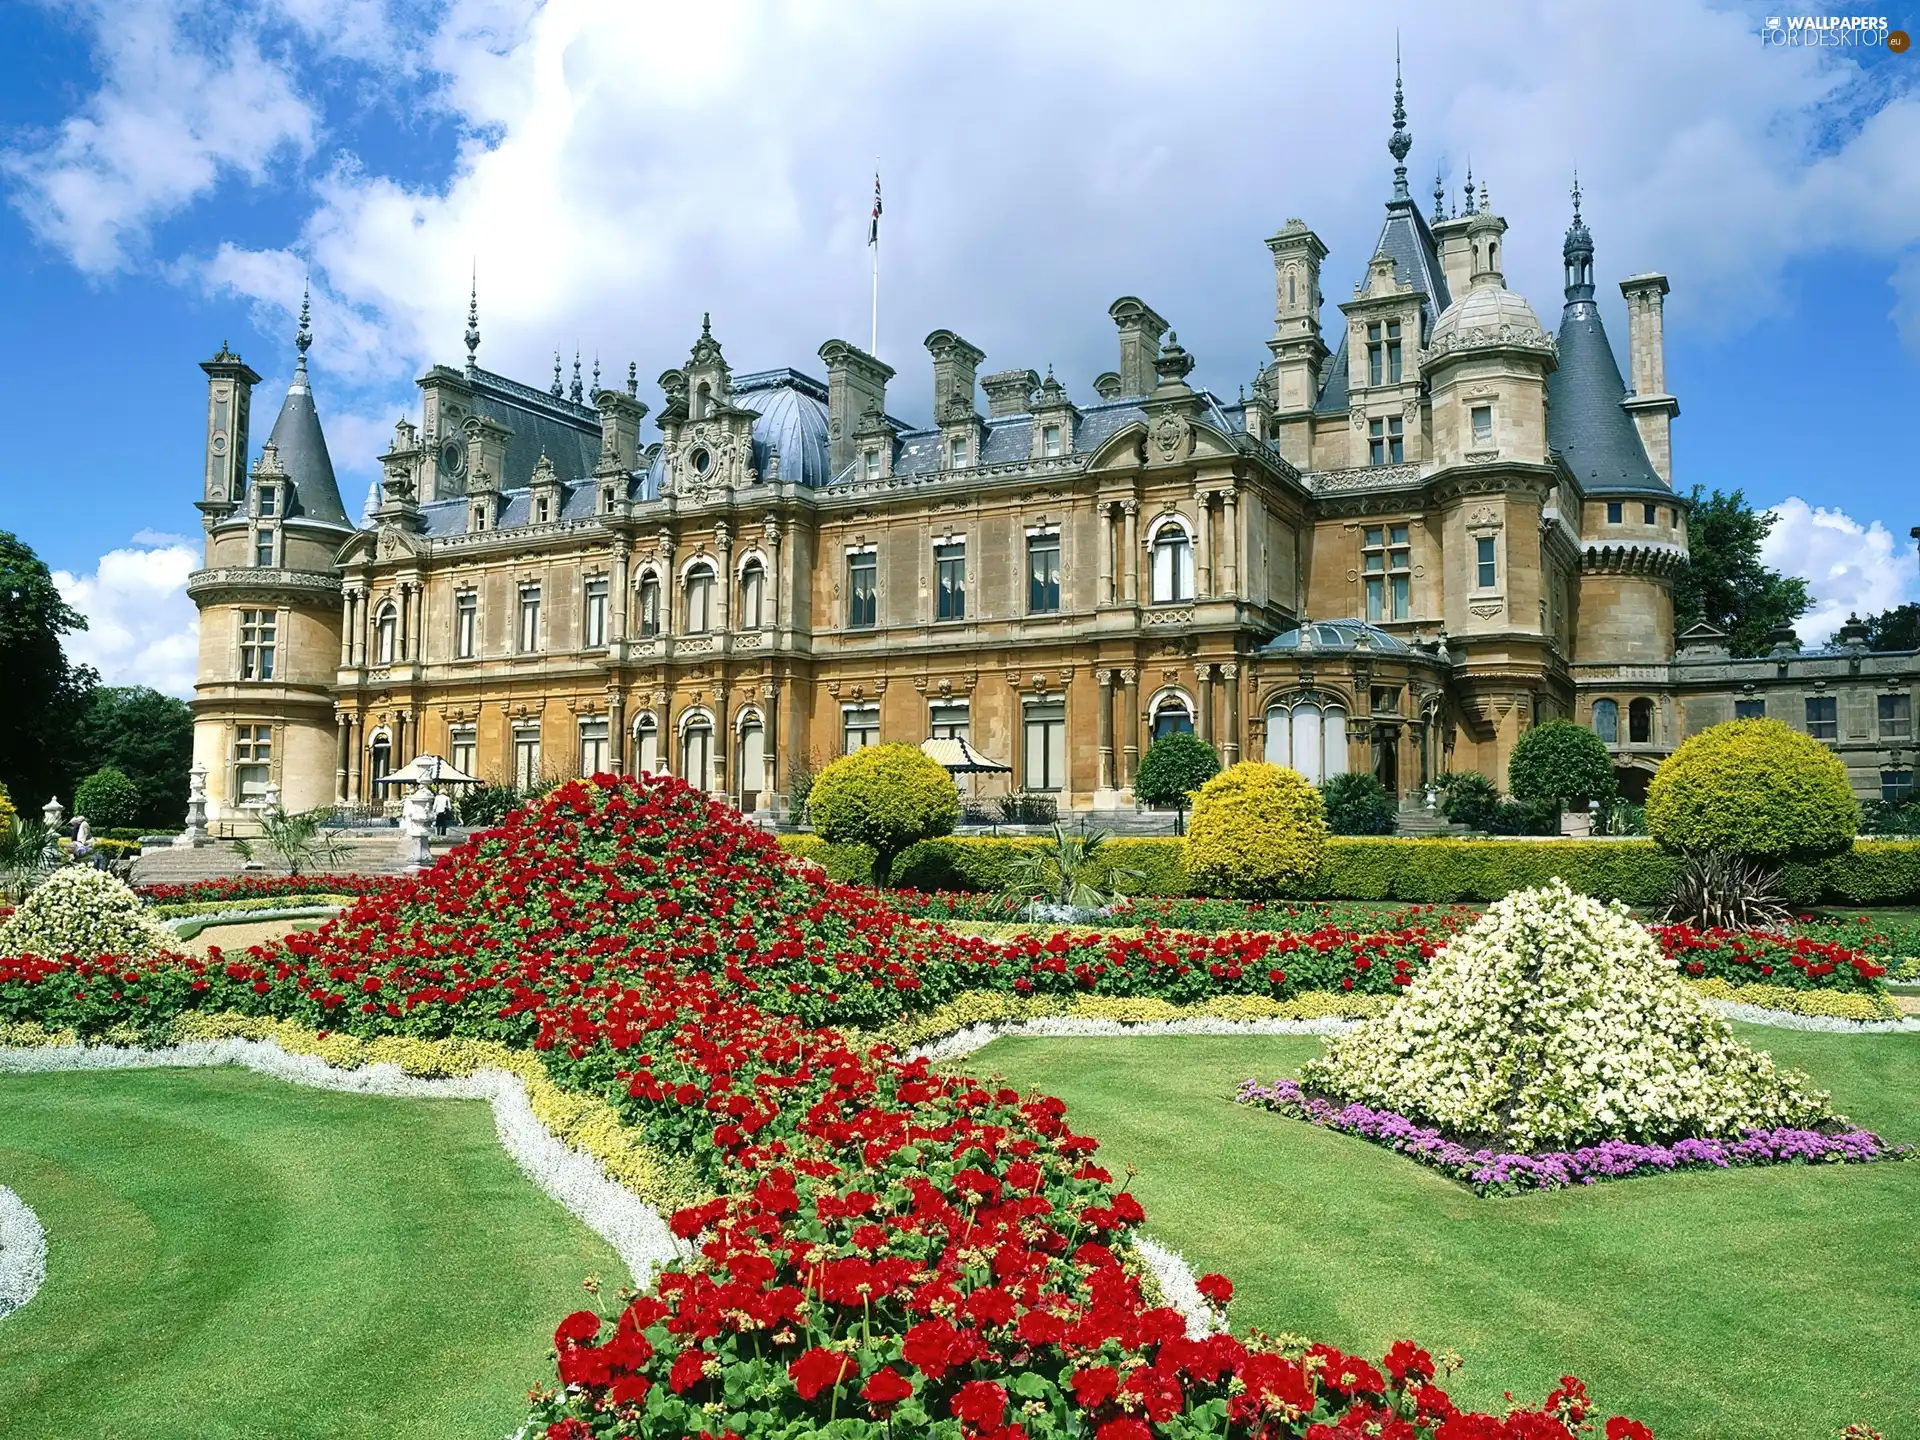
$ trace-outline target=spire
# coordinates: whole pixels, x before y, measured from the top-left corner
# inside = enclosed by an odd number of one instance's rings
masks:
[[[1396,161],[1394,200],[1406,200],[1410,198],[1405,160],[1412,146],[1412,138],[1407,129],[1399,50],[1399,40],[1396,32],[1396,78],[1392,133],[1387,147]]]
[[[557,349],[554,353],[553,378],[549,393],[554,400],[561,400],[564,396],[564,390],[562,378],[562,358],[560,353]]]
[[[601,388],[601,369],[599,357],[596,355],[592,370],[592,377],[589,395],[597,395]]]
[[[312,342],[312,335],[310,327],[310,279],[303,286],[303,295],[295,341],[297,352],[296,371],[290,387],[305,390],[309,385],[307,374],[307,352]]]
[[[1591,233],[1582,217],[1580,208],[1582,196],[1576,170],[1572,189],[1573,219],[1567,231],[1563,247],[1565,274],[1565,298],[1568,304],[1594,300],[1593,269],[1594,243]]]
[[[583,389],[581,375],[581,355],[577,347],[573,368],[572,382],[570,388],[570,398],[573,403],[578,404],[582,403]]]
[[[1445,203],[1445,190],[1443,177],[1441,171],[1437,167],[1434,188],[1434,210],[1432,218],[1434,224],[1440,223],[1447,219]]]
[[[1466,170],[1464,215],[1472,215],[1476,213],[1475,193],[1470,158]]]
[[[465,343],[468,354],[467,365],[467,373],[471,377],[477,368],[477,351],[481,338],[478,326],[477,301],[477,258],[474,262],[470,290],[470,301]]]

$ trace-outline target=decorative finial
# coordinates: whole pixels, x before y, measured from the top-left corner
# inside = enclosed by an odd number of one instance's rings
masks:
[[[1442,174],[1440,170],[1436,169],[1435,185],[1433,193],[1435,204],[1433,219],[1436,223],[1444,221],[1447,217],[1445,207],[1445,188]]]
[[[296,338],[296,346],[299,353],[298,366],[304,370],[306,354],[312,342],[312,336],[310,328],[310,278],[303,286],[303,295]]]
[[[1573,206],[1573,217],[1576,223],[1582,218],[1580,208],[1582,195],[1576,167],[1573,173],[1573,184],[1571,195]]]
[[[627,378],[626,390],[630,398],[637,397],[637,362],[630,361]]]
[[[557,349],[554,353],[553,379],[549,393],[556,400],[563,398],[564,392],[562,377],[562,359],[561,354]]]
[[[470,301],[465,343],[468,354],[467,368],[470,375],[477,367],[477,351],[481,338],[478,326],[477,301],[477,259],[473,262],[472,277],[470,287]]]
[[[703,312],[702,331],[702,338],[707,339],[711,338],[710,312]]]
[[[1393,131],[1387,147],[1396,161],[1394,199],[1401,200],[1410,198],[1405,160],[1412,147],[1412,137],[1407,128],[1400,60],[1398,35],[1396,31],[1396,78],[1393,117]]]
[[[578,404],[582,402],[583,390],[581,375],[581,354],[577,347],[573,368],[572,380],[569,393],[573,403]]]
[[[1466,170],[1465,196],[1464,213],[1468,215],[1476,214],[1475,193],[1470,158]]]
[[[1492,214],[1488,193],[1488,188],[1484,178],[1480,182],[1478,203],[1480,212],[1488,215]]]
[[[599,357],[596,355],[592,371],[592,383],[590,393],[597,395],[601,387],[601,369]]]

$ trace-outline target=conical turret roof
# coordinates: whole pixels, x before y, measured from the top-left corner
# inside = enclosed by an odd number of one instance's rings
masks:
[[[351,529],[355,528],[346,515],[308,379],[306,352],[311,343],[308,299],[303,296],[300,327],[296,339],[299,355],[294,376],[269,438],[292,484],[287,514]]]

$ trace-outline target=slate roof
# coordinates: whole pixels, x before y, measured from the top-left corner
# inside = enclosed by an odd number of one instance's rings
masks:
[[[520,488],[528,484],[540,456],[545,453],[563,479],[588,476],[592,471],[600,454],[600,421],[596,410],[477,367],[467,380],[474,393],[476,411],[510,429],[501,482],[503,488]]]
[[[1594,300],[1576,297],[1567,302],[1558,339],[1558,367],[1548,378],[1548,439],[1588,494],[1651,493],[1669,497],[1672,492],[1651,467],[1633,421],[1620,404],[1627,391]]]
[[[350,529],[355,528],[346,516],[322,428],[319,421],[302,356],[268,441],[276,447],[281,465],[292,480],[292,493],[285,513]]]
[[[1411,200],[1394,199],[1387,203],[1387,216],[1378,242],[1369,256],[1384,252],[1394,261],[1396,283],[1413,285],[1424,297],[1421,308],[1421,339],[1425,343],[1439,314],[1452,302],[1438,258],[1434,238],[1425,218]],[[1343,323],[1340,340],[1314,405],[1316,413],[1342,413],[1349,408],[1348,375],[1349,362],[1347,334]]]

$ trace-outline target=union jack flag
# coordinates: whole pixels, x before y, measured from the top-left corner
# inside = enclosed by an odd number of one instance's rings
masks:
[[[869,241],[870,246],[877,245],[879,220],[882,213],[882,204],[880,178],[876,171],[873,204],[870,222]]]

